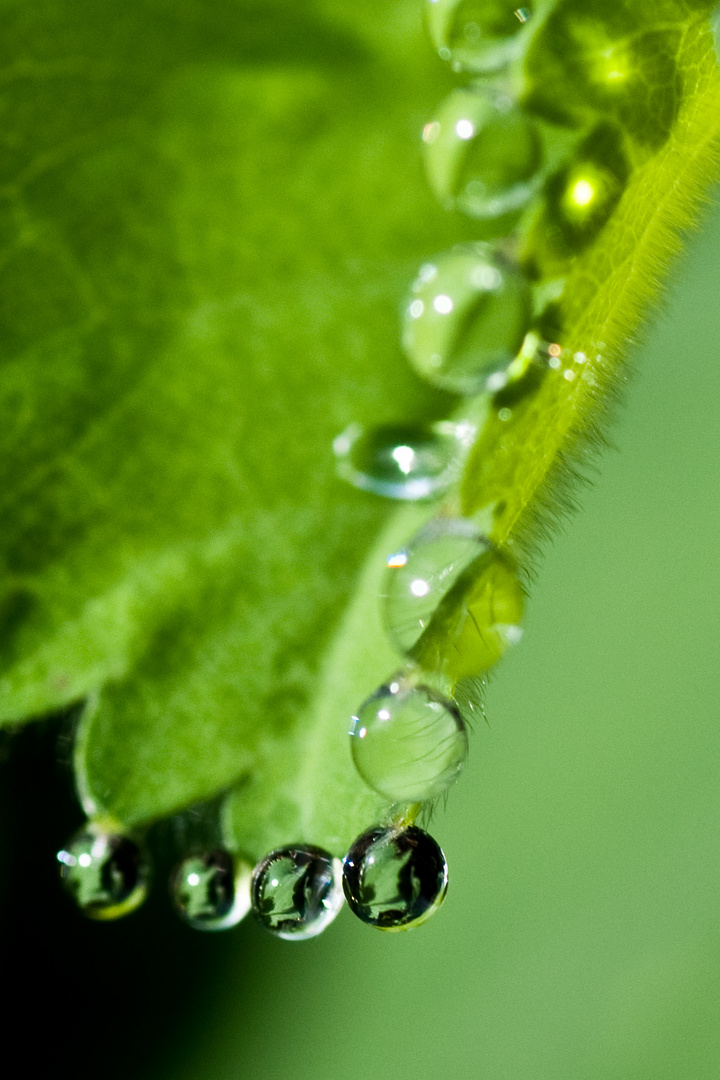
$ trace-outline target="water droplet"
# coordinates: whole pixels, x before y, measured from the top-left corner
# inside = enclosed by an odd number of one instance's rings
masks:
[[[519,8],[510,0],[428,0],[426,7],[427,26],[431,40],[441,58],[451,62],[454,69],[485,73],[498,71],[508,65],[519,53],[522,40],[520,32],[531,13],[528,7]]]
[[[677,66],[682,31],[679,25],[659,19],[649,26],[644,4],[609,4],[602,0],[588,0],[583,4],[560,3],[548,5],[537,32],[528,37],[521,78],[524,104],[532,111],[556,122],[588,127],[600,113],[640,143],[659,148],[669,136],[683,97]]]
[[[264,858],[255,868],[252,881],[252,903],[254,913],[266,930],[281,938],[289,940],[305,940],[320,934],[337,915],[342,905],[343,895],[341,882],[342,868],[340,861],[321,849],[310,846],[291,846],[274,851]]]
[[[406,929],[426,921],[440,906],[446,893],[448,880],[446,860],[441,849],[434,839],[414,825],[404,829],[377,827],[366,832],[354,842],[343,863],[343,886],[349,907],[362,921],[386,930]]]
[[[584,249],[598,234],[610,218],[624,190],[630,172],[621,143],[621,136],[612,128],[600,127],[578,147],[573,160],[549,180],[546,187],[548,230],[551,241],[561,254],[572,255]]]
[[[250,885],[252,866],[245,861],[222,849],[189,855],[173,870],[170,886],[172,899],[176,909],[185,922],[195,929],[212,931],[229,928],[240,922],[250,910]]]
[[[430,425],[406,424],[383,425],[368,429],[354,423],[334,440],[333,447],[336,457],[336,469],[339,476],[357,488],[385,497],[402,500],[420,500],[442,494],[458,475],[463,449],[471,437],[467,425],[459,425],[449,422],[438,422]]]
[[[376,791],[391,801],[417,802],[432,799],[440,795],[457,779],[467,755],[467,736],[464,724],[456,707],[434,690],[398,675],[364,702],[353,721],[351,732],[351,748],[354,762],[361,776]]]
[[[531,315],[531,297],[528,283],[522,272],[498,256],[485,243],[457,246],[424,266],[412,286],[402,319],[402,342],[405,353],[418,374],[434,385],[460,394],[473,394],[483,389],[489,375],[509,365],[520,348],[529,326]],[[428,275],[428,265],[435,272]]]
[[[393,553],[388,560],[386,595],[386,624],[391,637],[400,652],[426,670],[441,672],[453,680],[479,675],[498,661],[509,646],[520,639],[524,597],[514,569],[508,558],[499,552],[467,520],[438,518],[422,529],[403,552]]]
[[[541,160],[541,144],[535,123],[505,96],[470,87],[455,90],[442,103],[433,121],[426,126],[423,134],[425,162],[429,183],[438,200],[449,209],[457,209],[476,219],[493,219],[520,212],[537,190]]]
[[[66,848],[57,853],[62,884],[85,915],[96,920],[113,920],[129,914],[142,904],[147,894],[150,876],[150,864],[146,853],[132,840],[123,834],[106,832],[91,823],[73,835]]]

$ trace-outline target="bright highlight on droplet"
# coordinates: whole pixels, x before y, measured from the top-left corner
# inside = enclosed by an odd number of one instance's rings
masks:
[[[402,568],[407,564],[408,558],[408,554],[405,552],[399,552],[388,557],[387,562],[387,566],[392,569]]]
[[[581,179],[576,182],[571,191],[571,199],[574,204],[579,207],[584,207],[589,205],[593,200],[595,196],[595,188],[587,179]]]
[[[402,473],[406,475],[410,473],[412,469],[415,457],[415,453],[410,446],[402,445],[395,448],[392,453],[392,457],[397,463]]]
[[[455,126],[455,131],[458,137],[463,140],[468,140],[472,138],[475,133],[475,128],[471,121],[464,119],[460,119]]]
[[[430,583],[424,579],[415,579],[410,586],[410,590],[413,595],[418,598],[427,596],[430,591]]]
[[[433,302],[433,306],[436,312],[440,314],[448,314],[452,312],[454,307],[453,301],[449,296],[442,294],[435,297]]]

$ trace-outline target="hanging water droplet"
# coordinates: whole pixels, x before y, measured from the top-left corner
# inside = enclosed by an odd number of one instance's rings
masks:
[[[150,865],[147,855],[135,842],[125,835],[105,831],[92,824],[88,824],[71,838],[66,848],[57,853],[62,883],[84,915],[96,920],[112,920],[127,915],[141,905],[146,898],[150,876]]]
[[[425,127],[423,134],[426,167],[429,183],[438,200],[448,209],[457,209],[476,219],[492,219],[515,214],[523,209],[537,190],[541,160],[541,143],[535,123],[505,95],[469,87],[455,90],[442,103],[433,121]]]
[[[448,878],[446,861],[442,850],[433,838],[414,825],[404,829],[377,827],[366,832],[354,842],[343,863],[343,886],[349,907],[362,921],[386,930],[406,929],[426,921],[440,906],[446,894]]]
[[[485,73],[501,70],[519,54],[522,40],[520,33],[522,26],[530,17],[530,7],[519,8],[510,0],[427,0],[426,16],[429,35],[441,58],[451,61],[455,69]]]
[[[465,761],[468,747],[465,727],[456,706],[428,686],[417,685],[400,674],[365,701],[353,719],[351,733],[351,747],[354,763],[363,779],[376,791],[391,801],[417,802],[432,799],[440,795],[456,780]]]
[[[463,450],[471,436],[468,426],[445,421],[426,425],[383,425],[368,429],[354,423],[333,441],[337,474],[355,487],[388,498],[414,501],[440,495],[450,486],[458,474]]]
[[[185,922],[195,929],[212,931],[229,928],[241,921],[250,910],[250,886],[252,867],[249,863],[222,849],[189,855],[173,870],[170,886],[172,899],[176,909]]]
[[[337,915],[342,905],[343,897],[341,880],[342,868],[340,861],[321,849],[311,846],[292,846],[274,851],[264,858],[255,868],[252,881],[252,903],[254,913],[266,930],[281,938],[289,940],[305,940],[320,934]]]
[[[400,652],[426,670],[442,672],[453,680],[479,675],[499,660],[509,645],[517,643],[523,634],[520,625],[524,603],[523,593],[512,565],[467,520],[438,518],[422,529],[406,548],[389,556],[386,590],[386,624],[391,637]]]
[[[489,375],[507,366],[519,350],[530,325],[531,313],[531,297],[529,285],[522,272],[498,256],[485,243],[459,246],[434,258],[421,267],[405,306],[402,321],[402,342],[405,353],[417,372],[434,385],[460,394],[473,394],[483,389]]]

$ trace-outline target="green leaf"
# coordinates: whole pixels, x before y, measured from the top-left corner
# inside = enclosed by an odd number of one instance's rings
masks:
[[[342,487],[332,473],[330,440],[352,420],[367,423],[447,415],[452,401],[419,385],[399,354],[396,308],[420,260],[473,233],[434,206],[420,169],[417,133],[443,87],[421,32],[417,3],[315,6],[299,13],[288,5],[116,4],[41,2],[30,9],[5,0],[3,47],[4,141],[0,333],[4,344],[0,407],[2,539],[0,716],[10,724],[87,697],[76,760],[85,805],[131,825],[147,822],[237,783],[225,824],[236,845],[256,855],[280,842],[308,840],[339,851],[383,810],[352,770],[345,733],[348,716],[399,662],[384,636],[377,599],[384,553],[405,539],[430,511],[414,507],[392,516],[373,498]],[[665,64],[670,45],[683,90],[657,131],[645,131],[634,113],[610,112],[632,142],[632,178],[606,231],[571,266],[561,311],[570,349],[586,348],[596,385],[604,356],[619,357],[654,291],[654,278],[711,167],[717,136],[717,70],[702,21],[679,2],[657,13],[674,27],[669,37],[643,39],[642,63]],[[487,398],[467,405],[481,426],[461,496],[466,511],[494,515],[494,538],[509,543],[531,515],[564,453],[594,421],[597,396],[588,377],[575,383],[547,379],[503,420]],[[532,49],[552,25],[549,15],[529,40],[528,71],[541,71]],[[526,262],[543,236],[542,219],[526,230]],[[552,9],[561,20],[577,17],[577,1]]]
[[[331,439],[350,422],[442,414],[447,404],[411,376],[396,347],[396,304],[426,246],[447,243],[447,224],[428,196],[412,147],[424,113],[437,93],[418,26],[415,33],[419,65],[407,80],[354,35],[311,12],[288,18],[284,5],[271,8],[141,5],[130,16],[121,4],[52,5],[7,5],[4,48],[17,57],[5,71],[5,110],[23,125],[12,136],[14,167],[6,166],[2,404],[3,718],[13,723],[86,696],[99,697],[81,742],[89,797],[127,822],[150,820],[231,783],[287,746],[309,724],[318,670],[366,549],[388,508],[334,480]]]

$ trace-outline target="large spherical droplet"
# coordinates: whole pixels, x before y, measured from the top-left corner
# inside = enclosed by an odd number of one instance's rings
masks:
[[[349,907],[362,921],[386,930],[406,929],[426,921],[440,906],[446,893],[448,878],[446,861],[443,852],[434,839],[417,827],[412,826],[404,829],[377,827],[363,834],[354,842],[343,863],[343,886]]]
[[[146,897],[150,876],[150,865],[147,855],[133,840],[122,834],[107,832],[93,825],[88,825],[73,836],[66,848],[57,853],[62,884],[85,915],[96,920],[111,920],[125,916],[139,907]]]
[[[462,245],[430,260],[421,267],[404,308],[402,322],[402,342],[404,350],[413,367],[426,380],[444,389],[463,394],[473,394],[483,389],[490,375],[505,368],[517,354],[529,328],[531,316],[531,298],[529,285],[522,272],[498,257],[487,244]]]
[[[450,485],[458,474],[463,447],[468,437],[468,426],[444,421],[428,425],[384,425],[369,429],[353,424],[334,440],[333,447],[336,457],[338,475],[357,488],[382,496],[399,500],[414,501],[441,495]]]
[[[430,185],[438,200],[448,209],[457,209],[476,219],[493,219],[516,214],[526,206],[538,187],[541,158],[541,144],[535,123],[504,94],[476,90],[471,87],[454,90],[441,105],[435,117],[424,129],[425,163]]]
[[[341,861],[321,849],[311,846],[292,846],[273,851],[260,862],[254,870],[252,884],[252,903],[254,913],[265,929],[277,936],[289,940],[305,940],[316,936],[324,930],[337,915],[343,902]]]
[[[512,0],[428,0],[426,7],[426,21],[431,40],[441,58],[450,61],[456,69],[480,72],[493,72],[502,69],[518,55],[521,44],[520,30],[530,17],[530,5],[520,7]]]
[[[174,870],[171,879],[171,895],[176,909],[185,922],[195,929],[212,931],[226,929],[236,925],[250,911],[250,884],[253,866],[225,850],[216,850],[205,853],[188,855]]]
[[[432,799],[443,793],[457,778],[467,756],[467,736],[462,718],[454,705],[434,690],[399,675],[365,701],[354,718],[351,733],[351,748],[354,762],[361,776],[374,789],[391,801],[417,802]]]
[[[420,531],[405,549],[394,553],[387,559],[386,624],[391,637],[400,652],[426,670],[441,671],[453,680],[480,674],[494,664],[510,645],[520,640],[523,594],[513,567],[467,520],[438,518]]]

